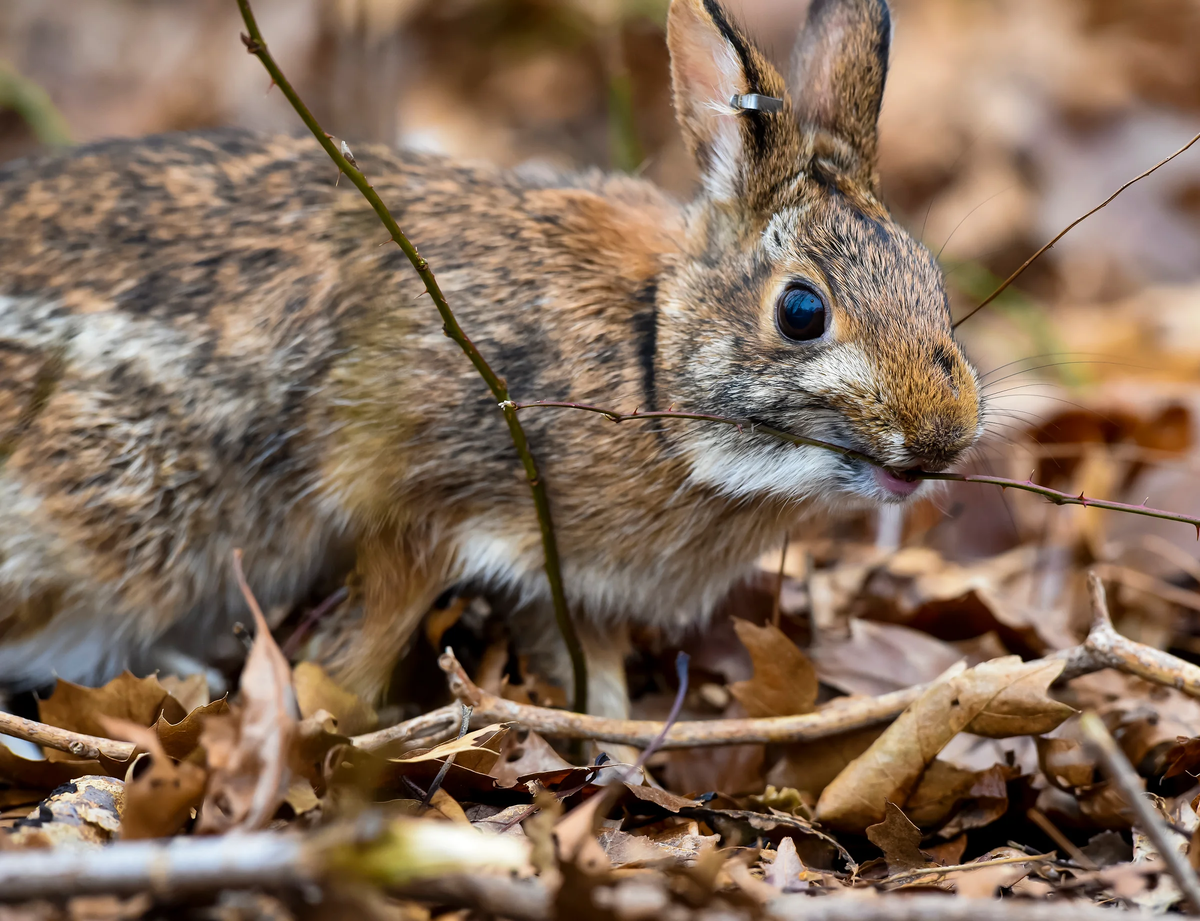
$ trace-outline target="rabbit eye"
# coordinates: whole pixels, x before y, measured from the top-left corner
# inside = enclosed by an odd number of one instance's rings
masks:
[[[820,295],[810,287],[805,285],[795,285],[788,288],[779,299],[777,309],[777,320],[780,330],[786,338],[796,341],[811,341],[819,338],[824,334],[826,323],[826,307]]]

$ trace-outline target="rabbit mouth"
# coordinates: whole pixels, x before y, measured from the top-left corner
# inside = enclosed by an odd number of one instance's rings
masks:
[[[872,472],[876,484],[892,497],[900,499],[908,498],[922,486],[922,480],[905,476],[911,471],[895,471],[890,468],[882,467],[875,467]],[[913,472],[920,469],[913,467]]]

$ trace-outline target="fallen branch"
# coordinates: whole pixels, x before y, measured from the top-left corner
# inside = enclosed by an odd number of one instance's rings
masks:
[[[355,737],[351,740],[356,747],[371,752],[378,751],[388,746],[412,742],[418,740],[444,741],[452,737],[458,728],[461,714],[461,704],[456,702],[436,709],[422,715],[393,726]]]
[[[1166,652],[1131,640],[1118,633],[1113,626],[1107,605],[1105,588],[1098,574],[1092,571],[1088,576],[1088,584],[1093,610],[1094,621],[1085,645],[1099,662],[1154,683],[1177,689],[1193,697],[1200,698],[1200,667]]]
[[[355,746],[371,752],[414,740],[442,741],[458,731],[462,703],[473,708],[476,723],[517,721],[543,735],[617,743],[647,749],[661,734],[663,749],[750,744],[796,743],[816,740],[891,721],[936,682],[917,685],[875,697],[839,697],[812,713],[785,717],[683,721],[671,725],[658,721],[610,719],[509,701],[486,692],[473,683],[451,651],[438,658],[452,694],[460,701],[416,718],[351,740]],[[1119,635],[1111,623],[1100,578],[1093,573],[1088,576],[1095,620],[1083,644],[1056,652],[1045,658],[1065,662],[1059,683],[1110,667],[1200,699],[1200,666]],[[74,754],[96,752],[124,762],[133,754],[133,745],[72,732],[0,712],[0,732]]]
[[[811,714],[751,719],[724,719],[678,722],[665,729],[663,721],[608,719],[513,702],[491,695],[474,684],[451,652],[442,655],[438,663],[446,674],[451,693],[462,702],[474,707],[476,716],[483,722],[516,721],[543,735],[619,743],[645,748],[662,735],[661,748],[667,749],[745,744],[774,744],[812,741],[891,721],[934,683],[922,684],[875,697],[838,698]],[[1103,602],[1092,591],[1096,617],[1085,643],[1045,657],[1064,662],[1060,682],[1110,667],[1200,698],[1200,668],[1179,658],[1122,637],[1114,629]],[[374,735],[384,737],[387,729]],[[1100,582],[1093,576],[1093,586]]]
[[[832,896],[820,898],[798,895],[787,895],[770,902],[766,907],[766,915],[779,921],[1015,921],[1115,921],[1149,921],[1163,916],[1141,911],[1122,911],[1115,914],[1113,909],[1087,902],[1058,900],[1047,902],[1016,898],[996,899],[967,898],[942,895],[896,895],[885,898]],[[1173,921],[1189,921],[1183,916],[1172,916]]]
[[[405,254],[422,281],[442,320],[444,333],[460,347],[490,390],[504,415],[511,439],[522,462],[531,491],[540,527],[546,572],[557,622],[572,663],[574,688],[573,706],[582,711],[587,709],[586,660],[569,612],[562,580],[560,561],[546,486],[510,398],[505,381],[496,374],[459,324],[443,294],[430,266],[403,232],[385,204],[359,169],[345,144],[339,151],[291,85],[269,52],[248,0],[236,0],[248,33],[241,36],[247,52],[257,57],[298,115],[340,170],[367,200],[393,240]]]
[[[900,470],[890,467],[867,455],[837,444],[797,435],[749,420],[673,410],[625,413],[589,404],[553,401],[538,401],[530,403],[511,404],[516,411],[534,408],[553,408],[572,409],[601,415],[614,422],[674,419],[708,422],[735,427],[742,433],[762,434],[799,446],[815,447],[886,470],[903,479],[946,481],[984,484],[1036,494],[1059,506],[1068,505],[1102,509],[1186,524],[1195,527],[1200,541],[1200,518],[1150,507],[1087,497],[1083,494],[1075,495],[1034,483],[1030,480],[1023,481],[995,476],[914,470]]]
[[[1200,881],[1185,855],[1178,849],[1166,824],[1146,798],[1142,779],[1122,751],[1098,715],[1089,711],[1081,716],[1079,726],[1112,782],[1134,814],[1136,823],[1150,839],[1164,864],[1178,886],[1193,913],[1200,913]]]
[[[36,849],[0,853],[0,901],[148,892],[161,896],[240,889],[293,889],[322,883],[356,886],[372,883],[405,898],[419,898],[521,918],[544,917],[551,901],[544,887],[525,887],[507,875],[527,863],[527,846],[517,839],[481,834],[469,825],[404,818],[385,823],[377,813],[366,813],[354,823],[334,826],[312,834],[244,833],[136,841],[116,841],[103,847]],[[518,896],[539,914],[520,911]],[[506,874],[494,876],[481,872],[484,868]]]
[[[1124,191],[1137,182],[1149,176],[1160,168],[1186,151],[1200,140],[1199,133],[1182,147],[1147,170],[1123,184],[1101,203],[1070,223],[1047,243],[1035,252],[976,307],[951,325],[955,329],[990,304],[1001,294],[1031,265],[1076,226],[1108,205]]]
[[[0,733],[58,751],[66,752],[85,760],[98,760],[101,756],[120,762],[128,761],[133,755],[135,747],[132,743],[117,741],[70,731],[8,713],[0,710]]]
[[[102,848],[53,848],[0,853],[0,898],[11,901],[49,897],[59,898],[98,893],[125,894],[146,891],[165,894],[224,889],[297,886],[315,881],[317,865],[310,838],[270,833],[234,834],[217,837],[203,836],[129,842],[119,841]]]

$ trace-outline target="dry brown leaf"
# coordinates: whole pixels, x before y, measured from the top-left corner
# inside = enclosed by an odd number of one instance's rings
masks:
[[[773,625],[758,626],[746,620],[735,619],[734,624],[738,637],[748,650],[753,664],[753,678],[729,685],[729,690],[742,705],[750,717],[786,716],[810,712],[815,705],[818,689],[816,672],[808,658],[787,635]]]
[[[951,838],[967,830],[983,827],[1002,817],[1009,808],[1007,782],[1021,775],[1020,769],[1004,764],[994,764],[984,771],[971,771],[936,759],[922,775],[921,779],[905,804],[905,812],[922,828],[937,828],[940,837]]]
[[[991,737],[1049,732],[1075,711],[1047,697],[1046,690],[1062,670],[1062,662],[1024,663],[1016,656],[985,662],[927,690],[861,755],[824,789],[815,811],[820,821],[841,830],[860,831],[883,820],[887,802],[905,802],[924,770],[954,735],[963,730]]]
[[[160,715],[153,727],[166,753],[177,760],[182,760],[188,757],[199,745],[205,722],[208,718],[227,714],[230,708],[228,702],[223,698],[192,710],[180,722],[172,723],[167,720],[164,715]]]
[[[791,787],[805,792],[815,799],[834,778],[850,763],[865,752],[884,730],[885,726],[871,726],[811,742],[781,747],[784,755],[766,774],[766,783],[782,788]]]
[[[446,819],[461,824],[471,824],[461,805],[443,788],[438,788],[430,800],[429,811],[438,813]]]
[[[204,673],[200,672],[184,677],[159,674],[158,679],[163,688],[181,705],[186,712],[191,712],[212,702],[207,678]]]
[[[124,808],[121,815],[120,837],[125,840],[169,837],[181,829],[203,798],[207,774],[201,766],[185,761],[176,763],[168,756],[154,730],[126,721],[109,718],[103,720],[108,737],[133,742],[141,752],[130,766],[125,779]]]
[[[553,833],[558,859],[561,863],[574,865],[588,875],[594,875],[612,866],[597,838],[595,832],[601,820],[613,803],[618,789],[614,786],[604,788],[564,815],[554,824]]]
[[[920,849],[921,832],[895,803],[887,802],[885,806],[885,817],[882,822],[868,827],[865,831],[868,840],[883,852],[889,874],[894,875],[910,870],[928,866],[930,862]]]
[[[394,765],[413,764],[432,761],[443,761],[451,755],[455,755],[455,766],[485,774],[493,768],[512,723],[495,724],[469,732],[460,738],[453,739],[427,750],[409,752],[389,760]]]
[[[1072,792],[1077,788],[1091,785],[1095,779],[1097,764],[1078,740],[1067,738],[1049,738],[1038,736],[1035,740],[1037,748],[1039,766],[1046,779],[1059,788]]]
[[[519,778],[534,774],[542,774],[554,771],[570,771],[574,767],[562,758],[542,736],[521,726],[517,731],[508,733],[504,739],[496,762],[489,772],[501,787],[514,787]]]
[[[636,835],[615,829],[606,829],[600,832],[598,841],[614,869],[629,869],[667,864],[693,865],[706,847],[715,847],[719,842],[719,836],[706,836],[690,831],[686,826],[682,829],[672,829],[659,836]]]
[[[345,736],[357,735],[375,728],[378,718],[375,710],[360,697],[336,684],[319,664],[312,662],[299,662],[293,670],[292,681],[301,716],[306,719],[320,710],[328,711],[336,721],[336,731]]]
[[[209,717],[205,722],[200,741],[207,753],[210,779],[197,830],[206,833],[220,833],[235,829],[247,830],[264,827],[285,800],[292,781],[292,763],[300,716],[291,684],[291,668],[272,636],[268,624],[256,605],[251,605],[257,632],[241,676],[239,701],[228,715]]]
[[[849,694],[879,695],[914,685],[933,681],[963,658],[963,653],[954,646],[906,626],[852,618],[849,622],[849,637],[836,640],[823,639],[812,648],[811,655],[820,681]]]
[[[187,710],[167,692],[155,676],[138,678],[129,672],[125,672],[101,687],[90,688],[59,679],[50,698],[38,702],[39,720],[50,725],[90,735],[105,736],[103,718],[108,717],[127,721],[142,726],[151,726],[161,715],[170,723],[178,723],[187,715]]]
[[[106,761],[70,760],[26,759],[14,753],[5,745],[0,745],[0,790],[5,789],[8,785],[38,791],[50,790],[81,776],[101,774],[110,771],[124,770],[124,765]]]

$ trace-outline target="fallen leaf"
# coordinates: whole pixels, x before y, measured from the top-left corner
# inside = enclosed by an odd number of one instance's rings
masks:
[[[44,723],[88,735],[104,736],[104,718],[114,718],[145,726],[153,725],[161,714],[168,722],[177,723],[187,715],[187,710],[167,692],[155,676],[139,678],[127,671],[97,689],[58,679],[51,697],[38,701],[39,719]]]
[[[1039,736],[1035,738],[1040,769],[1048,781],[1067,792],[1072,792],[1077,788],[1091,785],[1095,779],[1097,763],[1078,740],[1067,738],[1048,738]]]
[[[657,837],[632,834],[615,829],[604,829],[597,837],[613,869],[624,869],[675,864],[685,866],[694,865],[705,848],[716,846],[719,842],[719,836],[705,836],[684,831]]]
[[[890,725],[866,752],[849,765],[823,790],[815,813],[822,823],[841,830],[860,831],[883,820],[887,802],[906,802],[923,771],[955,734],[964,730],[990,737],[1044,733],[1054,728],[1075,711],[1049,698],[1045,692],[1064,667],[1061,662],[1024,663],[1016,656],[985,662],[929,689]]]
[[[471,824],[461,805],[443,788],[438,788],[430,800],[429,810],[434,811],[450,821],[462,824]]]
[[[553,832],[559,863],[573,865],[588,875],[594,875],[611,868],[611,863],[597,839],[595,832],[604,815],[613,803],[617,790],[616,786],[604,788],[562,816],[554,825]]]
[[[323,710],[331,714],[336,721],[337,732],[345,736],[359,735],[376,727],[378,720],[375,710],[360,697],[336,684],[318,663],[305,661],[297,664],[293,669],[292,680],[301,717],[308,718],[318,711]]]
[[[489,772],[501,787],[514,787],[522,778],[554,771],[572,771],[574,767],[563,759],[541,735],[524,727],[520,727],[505,736],[499,750],[497,759]]]
[[[513,724],[503,722],[469,732],[460,738],[452,739],[430,749],[413,751],[388,760],[395,766],[435,761],[441,762],[451,755],[455,756],[455,766],[487,774],[494,766],[505,738]]]
[[[814,708],[818,690],[817,676],[809,659],[786,634],[773,625],[758,626],[746,620],[736,619],[734,624],[738,637],[749,652],[753,665],[753,678],[729,685],[729,691],[742,705],[750,717],[786,716],[810,712]]]
[[[968,770],[936,758],[926,770],[905,803],[905,812],[920,828],[931,829],[936,828],[940,837],[952,838],[964,831],[985,826],[998,819],[1006,813],[1009,805],[1007,783],[1021,774],[1020,770],[1004,764],[996,764],[983,771]]]
[[[0,789],[10,783],[20,787],[41,791],[52,790],[79,777],[104,773],[110,769],[123,774],[126,765],[106,761],[27,759],[15,754],[7,746],[0,745],[0,781]]]
[[[928,866],[930,862],[920,849],[921,832],[895,803],[887,802],[885,806],[885,817],[882,822],[866,828],[865,832],[868,840],[883,852],[889,874],[894,875],[907,871]]]
[[[202,671],[181,678],[175,675],[158,675],[159,682],[169,695],[181,705],[185,712],[189,713],[197,709],[208,705],[212,700],[206,675]]]
[[[193,809],[199,806],[204,795],[207,773],[199,765],[184,761],[177,763],[168,756],[154,730],[126,721],[109,718],[103,721],[109,737],[134,743],[141,752],[130,765],[125,780],[124,806],[121,817],[120,836],[124,841],[168,837],[178,832],[189,819]]]
[[[247,830],[265,827],[285,800],[292,781],[293,746],[297,737],[299,713],[291,683],[291,668],[272,636],[268,624],[256,604],[250,604],[257,631],[241,675],[239,701],[227,714],[206,718],[200,741],[206,750],[210,776],[197,830],[203,833],[223,833],[234,829]]]
[[[853,761],[864,753],[884,731],[885,726],[870,726],[812,742],[780,746],[782,757],[767,771],[766,782],[780,788],[789,787],[804,791],[815,800],[832,780]]]
[[[229,713],[229,703],[223,698],[192,710],[180,721],[173,723],[168,721],[165,715],[160,715],[154,725],[154,730],[168,755],[179,760],[187,758],[199,745],[206,719]]]
[[[831,640],[824,638],[811,649],[812,660],[821,681],[848,694],[878,695],[935,680],[964,656],[952,645],[906,626],[852,618],[849,622],[849,636],[843,639]]]

